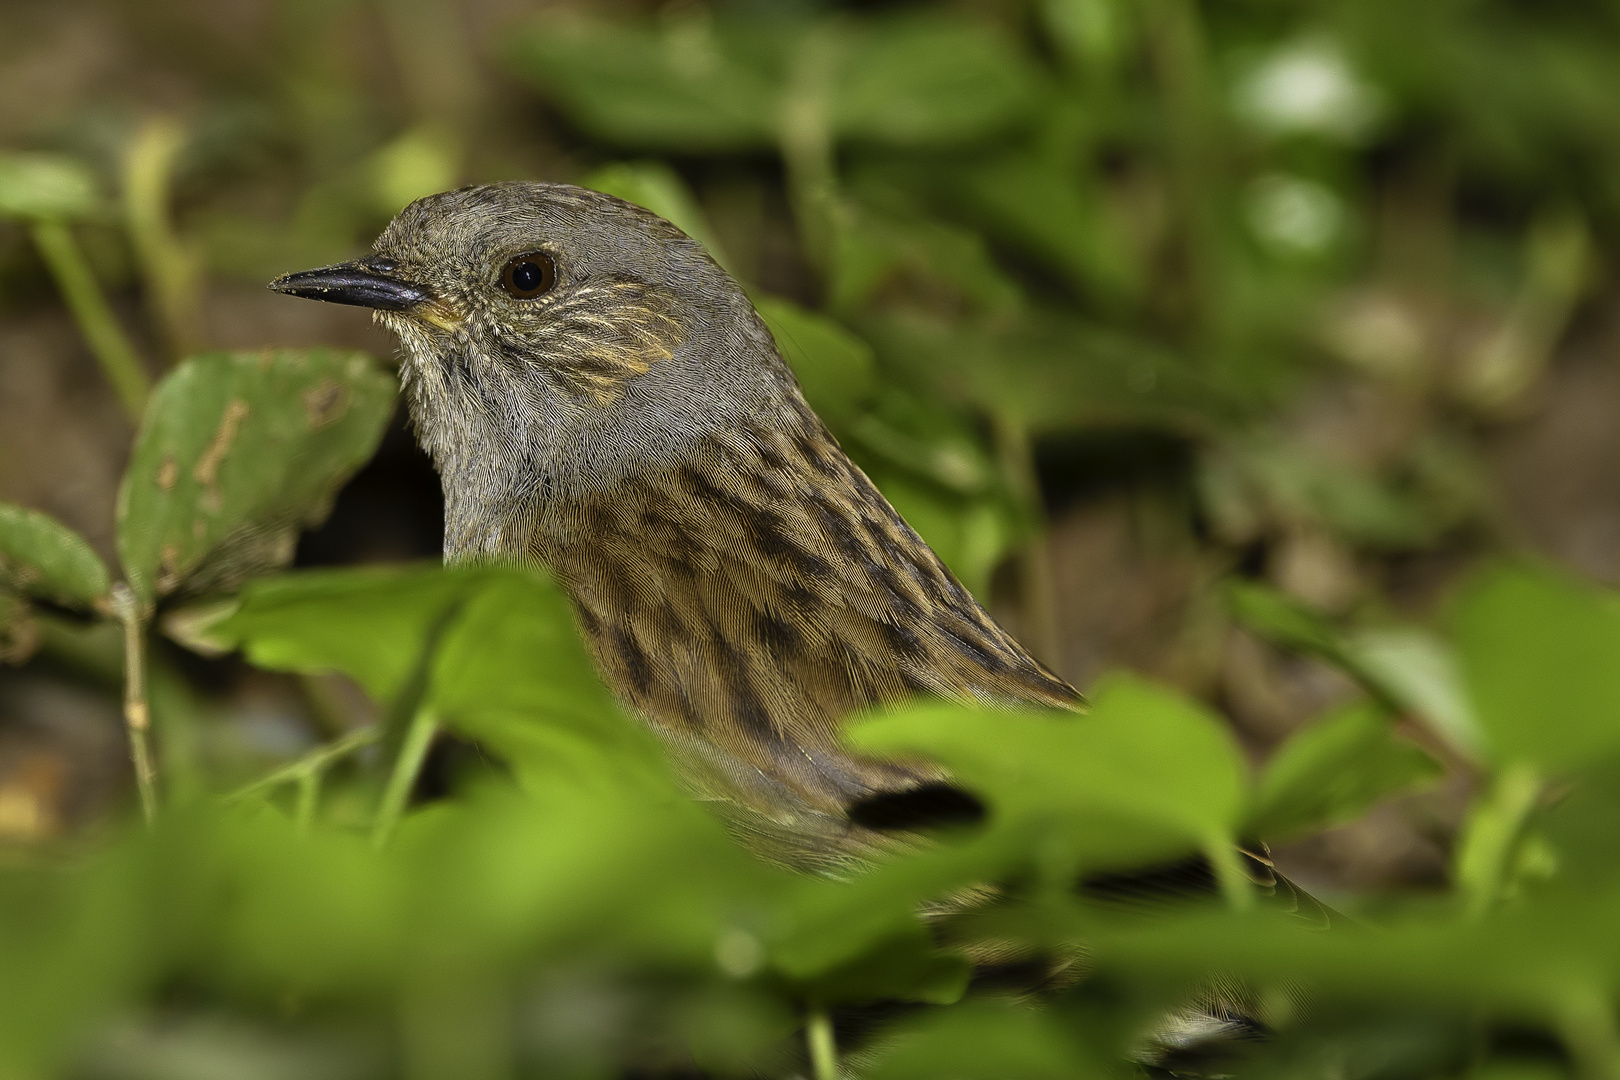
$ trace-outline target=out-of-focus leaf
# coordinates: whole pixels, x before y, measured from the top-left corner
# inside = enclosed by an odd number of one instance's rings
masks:
[[[1098,686],[1089,715],[1043,714],[932,705],[907,708],[856,725],[849,736],[859,749],[890,754],[920,754],[941,762],[970,789],[988,799],[992,814],[1025,819],[1063,813],[1100,814],[1137,821],[1196,843],[1234,832],[1243,811],[1246,767],[1224,725],[1201,708],[1167,690],[1130,677],[1113,675]]]
[[[757,296],[754,304],[770,329],[811,405],[825,418],[835,423],[846,419],[872,394],[877,376],[871,347],[834,321],[780,297]]]
[[[7,504],[0,504],[0,589],[7,589],[31,598],[45,600],[68,607],[92,607],[108,595],[110,584],[107,568],[82,537],[43,513]]]
[[[1409,709],[1435,733],[1465,757],[1476,757],[1481,753],[1483,740],[1478,721],[1465,691],[1455,655],[1449,646],[1430,632],[1412,627],[1388,627],[1353,630],[1343,636],[1342,649],[1353,666],[1392,700]]]
[[[1447,645],[1427,631],[1411,627],[1373,627],[1342,631],[1302,602],[1258,582],[1232,580],[1224,588],[1229,611],[1240,624],[1274,644],[1320,658],[1341,668],[1390,705],[1411,712],[1460,754],[1471,759],[1480,755],[1483,740],[1478,721],[1466,696],[1453,654]]]
[[[697,151],[741,150],[777,145],[788,116],[796,112],[819,116],[833,134],[899,145],[928,145],[976,139],[1003,127],[1025,113],[1037,96],[1029,66],[993,28],[958,19],[919,17],[815,27],[788,17],[714,20],[697,13],[665,19],[657,24],[547,17],[519,36],[509,55],[516,72],[547,89],[578,123],[598,136],[623,144]],[[829,69],[822,79],[800,78],[805,50],[815,51]],[[789,96],[814,95],[790,109]]]
[[[254,580],[244,589],[237,604],[205,630],[207,639],[218,648],[240,648],[254,664],[267,669],[308,673],[337,671],[354,678],[377,702],[390,702],[408,680],[433,628],[453,606],[482,580],[481,572],[449,570],[436,566],[306,571]]]
[[[185,362],[165,379],[153,395],[118,495],[118,547],[132,587],[146,603],[183,588],[194,591],[229,588],[246,577],[289,560],[298,527],[322,521],[339,486],[373,453],[393,405],[395,382],[362,354],[312,349],[205,355]]]
[[[835,215],[828,307],[839,313],[856,311],[885,289],[920,283],[925,294],[944,289],[960,298],[965,306],[980,312],[1004,316],[1017,311],[1024,303],[1019,287],[991,256],[984,239],[966,228],[920,215],[904,196],[885,185],[873,185],[860,200],[846,200]]]
[[[1114,221],[1106,215],[1097,194],[1088,190],[1087,178],[1034,154],[1018,153],[978,163],[964,163],[953,178],[960,197],[996,239],[1011,241],[1065,276],[1083,295],[1111,303],[1136,296],[1142,286],[1142,271]]]
[[[1153,427],[1191,435],[1211,432],[1236,412],[1231,397],[1172,354],[1144,342],[1055,312],[1038,308],[1008,323],[997,320],[958,322],[910,311],[887,313],[861,322],[862,331],[876,346],[885,364],[901,370],[946,399],[982,409],[989,406],[1021,421],[1032,433],[1067,432],[1093,425]]]
[[[539,574],[520,570],[489,570],[469,584],[456,624],[447,630],[436,661],[429,694],[434,705],[453,721],[493,712],[515,713],[585,730],[599,736],[627,728],[630,723],[598,676],[577,635],[571,610],[561,592]]]
[[[971,975],[971,963],[960,954],[943,951],[932,941],[925,927],[918,921],[910,921],[905,932],[868,947],[848,963],[820,972],[802,984],[805,997],[829,1003],[864,1003],[893,1000],[948,1004],[958,1001],[966,989]]]
[[[369,162],[376,207],[383,214],[392,216],[416,199],[454,188],[459,170],[459,150],[446,135],[430,126],[420,126],[404,133],[375,152]]]
[[[96,216],[105,210],[93,175],[87,166],[77,159],[61,155],[38,153],[0,154],[0,216],[31,220],[71,220]]]
[[[1497,762],[1527,762],[1548,770],[1566,769],[1599,759],[1620,746],[1620,606],[1614,598],[1547,572],[1523,567],[1499,567],[1483,573],[1468,587],[1456,611],[1455,638],[1473,709],[1485,733],[1490,754]]]
[[[836,83],[832,115],[836,129],[847,136],[901,145],[957,142],[989,134],[1021,116],[1036,99],[1032,64],[992,27],[929,13],[876,22],[851,38],[850,52]]]
[[[1240,623],[1275,644],[1329,658],[1341,655],[1341,642],[1337,632],[1327,620],[1298,601],[1270,587],[1254,582],[1234,580],[1226,585],[1225,596],[1229,610]]]
[[[740,26],[729,20],[722,26],[699,14],[653,24],[552,17],[541,18],[516,36],[508,54],[518,75],[544,87],[585,130],[619,144],[693,151],[745,150],[774,145],[786,26]]]
[[[977,1002],[923,1016],[904,1026],[904,1030],[877,1050],[874,1061],[861,1071],[865,1080],[1066,1080],[1104,1075],[1104,1071],[1062,1026],[1061,1021],[1041,1010],[1008,1003]]]
[[[618,197],[655,213],[669,221],[703,246],[721,267],[730,268],[727,258],[701,208],[680,176],[667,164],[657,161],[638,161],[608,164],[598,168],[581,181],[582,186]]]
[[[1340,711],[1292,736],[1271,760],[1261,778],[1244,832],[1273,841],[1350,822],[1384,798],[1439,777],[1443,769],[1420,748],[1393,738],[1389,718],[1381,709],[1360,703]]]

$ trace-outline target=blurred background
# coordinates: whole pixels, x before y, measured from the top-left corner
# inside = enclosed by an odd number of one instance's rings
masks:
[[[50,512],[111,557],[115,496],[133,431],[63,286],[63,262],[15,193],[43,160],[84,180],[66,232],[149,375],[198,350],[320,343],[393,352],[363,310],[291,301],[264,290],[271,276],[356,256],[411,198],[464,184],[516,177],[586,183],[652,206],[696,234],[753,293],[838,438],[959,575],[1034,652],[1082,689],[1107,667],[1132,667],[1219,705],[1258,761],[1309,718],[1359,692],[1342,667],[1313,659],[1243,596],[1291,604],[1363,646],[1362,661],[1420,688],[1437,658],[1422,628],[1444,619],[1450,586],[1481,559],[1522,551],[1610,585],[1620,581],[1620,313],[1612,254],[1620,243],[1620,5],[1611,0],[936,0],[916,3],[335,0],[4,1],[0,6],[0,498]],[[4,624],[0,677],[0,849],[92,827],[132,798],[117,707],[117,642],[39,620]],[[286,678],[171,650],[156,657],[154,705],[207,716],[198,753],[252,770],[312,746],[332,710],[367,708],[343,683]],[[296,552],[302,566],[435,559],[441,542],[439,483],[398,414],[380,451]],[[1439,884],[1470,779],[1460,768],[1447,784],[1278,854],[1285,868],[1316,888],[1375,891]]]

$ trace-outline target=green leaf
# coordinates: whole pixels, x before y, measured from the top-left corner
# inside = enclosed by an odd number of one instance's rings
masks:
[[[620,144],[694,152],[745,150],[773,146],[781,84],[781,54],[787,42],[781,33],[728,19],[721,27],[698,13],[650,24],[548,16],[537,20],[516,36],[508,54],[515,73],[541,86],[580,126],[595,135]]]
[[[107,597],[111,586],[107,568],[82,537],[45,514],[8,504],[0,504],[0,587],[28,597],[74,608],[92,607]]]
[[[811,405],[826,419],[836,423],[851,417],[874,391],[877,376],[872,348],[832,319],[806,309],[784,298],[760,295],[754,299],[756,309],[764,319]]]
[[[1491,569],[1472,582],[1459,602],[1455,619],[1455,638],[1469,694],[1494,759],[1500,763],[1527,762],[1548,770],[1566,769],[1594,761],[1620,747],[1620,607],[1615,598],[1543,570],[1516,566]]]
[[[1029,820],[1065,814],[1130,820],[1195,844],[1234,833],[1245,803],[1246,769],[1240,752],[1220,720],[1175,693],[1132,677],[1115,674],[1099,684],[1090,715],[1045,714],[935,705],[913,706],[855,725],[849,737],[859,749],[890,754],[920,754],[941,762],[966,785],[989,800],[993,814]],[[1082,836],[1083,843],[1109,844],[1103,836]]]
[[[1262,776],[1244,830],[1246,834],[1277,840],[1350,822],[1385,797],[1437,779],[1443,772],[1440,764],[1416,746],[1395,739],[1388,716],[1374,705],[1357,704],[1339,711],[1295,734],[1273,757]]]
[[[1355,670],[1391,700],[1410,711],[1457,752],[1472,759],[1482,753],[1483,735],[1462,683],[1462,677],[1452,648],[1432,633],[1413,627],[1364,628],[1345,633],[1342,643],[1345,657]]]
[[[95,179],[89,168],[77,159],[61,155],[38,153],[0,154],[0,216],[29,220],[74,220],[98,215],[105,209]]]
[[[1010,1003],[980,1001],[947,1010],[932,1012],[905,1025],[901,1031],[885,1039],[861,1074],[864,1080],[1062,1080],[1107,1075],[1063,1028],[1062,1022],[1044,1011]]]
[[[1036,99],[1031,63],[1013,44],[989,25],[930,14],[875,21],[852,37],[850,52],[835,85],[832,108],[833,124],[838,133],[851,137],[898,145],[931,145],[964,141],[988,135],[1023,116]]]
[[[311,673],[337,671],[354,679],[378,702],[390,702],[404,688],[435,624],[482,579],[481,572],[448,570],[436,565],[305,571],[264,578],[247,584],[228,616],[206,628],[206,638],[221,648],[240,648],[255,665],[272,670]]]
[[[211,354],[188,360],[168,376],[153,395],[118,496],[118,547],[132,587],[146,603],[181,589],[191,592],[229,589],[247,577],[290,560],[298,528],[323,520],[339,487],[374,451],[394,403],[395,382],[362,354],[321,349]]]
[[[720,266],[730,269],[729,263],[703,211],[682,178],[665,163],[657,161],[616,162],[599,167],[580,182],[582,186],[620,198],[658,214],[701,244]]]
[[[1232,580],[1226,583],[1224,593],[1229,611],[1238,622],[1274,644],[1331,659],[1343,656],[1339,634],[1325,618],[1299,601],[1269,586],[1250,581]]]
[[[803,997],[826,1003],[860,1003],[889,1000],[952,1004],[966,991],[973,967],[964,955],[939,950],[922,924],[914,921],[909,931],[871,946],[850,962],[821,973],[800,985]]]

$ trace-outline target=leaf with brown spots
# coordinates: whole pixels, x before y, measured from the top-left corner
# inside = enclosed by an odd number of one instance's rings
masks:
[[[0,590],[73,608],[89,608],[106,597],[110,588],[108,570],[82,537],[45,514],[6,504],[0,504]]]
[[[168,593],[224,590],[291,557],[297,529],[322,521],[338,488],[373,452],[394,404],[395,381],[363,355],[326,349],[209,354],[184,362],[157,389],[145,417],[118,498],[118,547],[132,587],[147,604]]]

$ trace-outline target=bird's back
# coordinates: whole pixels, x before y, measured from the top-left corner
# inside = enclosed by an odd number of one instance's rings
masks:
[[[939,780],[939,770],[921,763],[882,762],[850,755],[839,745],[839,723],[862,710],[918,696],[1074,708],[1081,698],[1002,630],[849,458],[792,387],[782,411],[704,437],[673,466],[620,480],[587,498],[542,506],[532,533],[533,555],[550,566],[572,598],[579,624],[607,680],[673,747],[702,796],[736,805],[739,826],[769,834],[768,846],[829,854],[856,851],[871,840],[845,813],[858,800]]]

